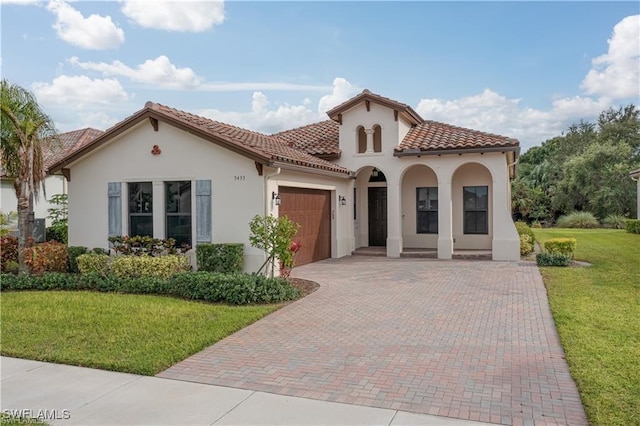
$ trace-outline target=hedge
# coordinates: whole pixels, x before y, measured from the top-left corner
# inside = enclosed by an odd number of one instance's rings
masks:
[[[189,271],[191,267],[188,257],[181,255],[167,255],[159,257],[154,257],[146,255],[140,256],[115,256],[112,260],[109,266],[110,273],[121,278],[129,278],[152,277],[169,278],[177,273]]]
[[[568,266],[572,263],[572,258],[568,255],[557,253],[536,253],[536,262],[538,266]]]
[[[234,304],[275,303],[294,299],[299,296],[299,291],[283,278],[269,278],[262,275],[254,275],[241,273],[229,274],[206,272],[184,272],[167,279],[157,277],[123,278],[112,275],[105,276],[96,273],[82,274],[47,273],[39,276],[20,274],[1,274],[0,279],[0,291],[17,290],[89,290],[103,292],[168,295],[187,299]]]
[[[227,273],[233,273],[242,272],[243,268],[244,249],[244,245],[239,243],[224,243],[222,244],[198,244],[196,247],[196,255],[198,270],[203,271]]]
[[[519,235],[520,243],[520,252],[521,256],[526,256],[534,251],[535,239],[535,235],[533,231],[526,223],[518,220],[515,224],[516,229]]]
[[[631,233],[640,234],[640,219],[627,219],[625,225],[626,232]]]
[[[546,252],[550,254],[559,254],[567,256],[571,259],[573,259],[577,243],[575,238],[553,238],[545,241],[544,246]]]

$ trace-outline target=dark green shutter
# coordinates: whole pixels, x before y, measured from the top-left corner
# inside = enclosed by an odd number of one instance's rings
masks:
[[[212,223],[211,180],[196,180],[196,243],[210,243],[212,240]]]

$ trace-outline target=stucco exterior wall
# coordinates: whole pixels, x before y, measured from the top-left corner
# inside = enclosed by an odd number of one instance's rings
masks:
[[[48,209],[55,207],[47,201],[54,195],[67,193],[67,188],[65,179],[61,176],[47,176],[45,180],[45,193],[41,192],[38,200],[34,202],[34,218],[47,218],[49,214]],[[0,202],[0,211],[5,214],[13,211],[17,211],[17,200],[13,186],[12,180],[8,179],[2,179],[1,183]],[[51,219],[46,219],[46,225],[51,226]]]
[[[108,248],[108,201],[107,192],[108,182],[132,182],[149,181],[153,182],[154,237],[165,238],[165,226],[163,181],[192,180],[192,211],[195,216],[195,180],[210,179],[212,184],[212,243],[243,243],[245,247],[245,270],[254,271],[262,264],[264,257],[262,252],[251,247],[248,240],[249,231],[248,224],[254,215],[264,213],[264,180],[257,172],[253,161],[233,152],[162,122],[159,123],[159,131],[155,132],[147,120],[138,124],[71,166],[71,180],[69,184],[69,245]],[[127,185],[122,185],[123,233],[128,234]],[[152,146],[157,144],[161,151],[160,155],[151,155]],[[192,241],[196,242],[195,229],[195,217],[192,216]]]

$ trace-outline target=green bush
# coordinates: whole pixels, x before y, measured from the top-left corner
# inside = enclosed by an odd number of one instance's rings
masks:
[[[625,226],[626,232],[631,233],[640,234],[640,219],[627,219],[626,222]]]
[[[615,214],[610,214],[603,220],[603,224],[605,228],[620,229],[625,229],[625,225],[626,219],[624,216]]]
[[[67,271],[73,273],[77,273],[79,272],[78,268],[77,257],[81,255],[86,254],[88,250],[86,247],[80,246],[68,246],[68,254]]]
[[[572,213],[562,216],[558,220],[556,224],[558,227],[565,228],[596,228],[600,226],[599,222],[592,213],[588,212],[572,212]]]
[[[575,238],[553,238],[544,242],[544,247],[546,252],[550,254],[558,254],[569,257],[569,259],[573,259],[577,243]]]
[[[94,248],[90,251],[95,254],[99,254],[110,255],[109,250],[103,248],[97,247]]]
[[[536,253],[536,262],[538,266],[568,266],[571,264],[572,258],[566,255],[557,253]]]
[[[287,280],[280,278],[269,278],[262,275],[254,275],[241,273],[233,274],[226,274],[198,271],[200,272],[185,272],[177,274],[168,279],[157,277],[123,278],[113,275],[105,276],[97,273],[77,274],[45,273],[39,276],[4,274],[0,277],[0,290],[88,290],[107,292],[168,295],[187,299],[234,304],[275,303],[295,299],[300,294]],[[78,263],[82,269],[82,257],[91,255],[81,255]]]
[[[89,253],[78,256],[76,259],[78,270],[81,274],[95,274],[105,276],[109,273],[110,261],[110,256],[102,254]]]
[[[112,245],[112,247],[116,254],[129,255],[138,255],[161,256],[171,254],[185,253],[190,247],[175,248],[175,239],[171,238],[164,240],[155,238],[148,236],[111,236],[108,240]]]
[[[29,269],[32,274],[41,274],[45,272],[66,272],[67,268],[67,261],[68,257],[67,246],[56,241],[50,241],[23,248],[24,260]]]
[[[534,221],[531,226],[532,229],[540,229],[542,228],[542,224],[538,221]]]
[[[225,243],[223,244],[198,244],[196,247],[196,255],[198,270],[213,272],[230,273],[242,272],[243,268],[244,245],[239,243]]]
[[[515,226],[520,238],[520,252],[521,256],[526,256],[534,251],[535,235],[533,231],[525,222],[521,221],[515,222]]]
[[[157,277],[164,278],[168,278],[180,272],[190,271],[191,266],[188,257],[181,255],[167,255],[158,257],[154,257],[146,255],[140,256],[116,256],[111,263],[110,268],[111,274],[121,278]]]

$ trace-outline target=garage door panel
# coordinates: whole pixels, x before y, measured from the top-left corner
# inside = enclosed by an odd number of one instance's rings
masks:
[[[294,238],[301,242],[302,246],[295,258],[296,265],[301,265],[327,258],[331,256],[331,202],[330,191],[288,187],[279,187],[281,202],[278,213],[301,225],[300,229]]]

